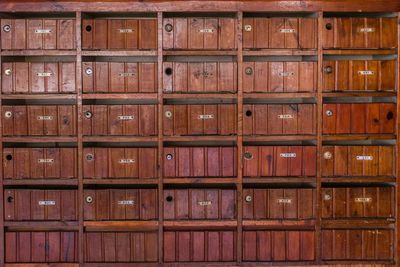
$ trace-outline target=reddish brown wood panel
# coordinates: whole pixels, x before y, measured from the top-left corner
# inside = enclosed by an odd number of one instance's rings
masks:
[[[323,60],[323,90],[326,91],[397,91],[396,82],[396,60]]]
[[[237,104],[207,104],[205,105],[163,105],[163,134],[166,135],[233,135],[237,134]]]
[[[243,64],[242,78],[243,76],[243,89],[244,93],[263,92],[269,92],[273,93],[278,92],[315,92],[317,84],[317,62],[308,61],[300,62],[291,61],[285,62],[247,62],[246,60]]]
[[[243,106],[243,135],[311,135],[316,134],[316,104],[257,104],[251,105],[247,104]]]
[[[83,150],[83,178],[125,178],[129,179],[140,178],[157,178],[157,148],[106,148],[94,147],[96,148],[85,147]]]
[[[83,121],[83,135],[92,136],[104,136],[108,135],[110,136],[114,135],[119,136],[125,135],[138,136],[155,136],[158,132],[158,120],[157,105],[83,105],[84,118]]]
[[[327,260],[389,260],[393,258],[394,249],[393,251],[394,239],[393,230],[377,229],[368,229],[364,230],[358,229],[336,229],[334,230],[322,230],[322,243],[325,244],[322,248],[322,259]]]
[[[230,92],[232,93],[237,91],[237,62],[164,62],[163,65],[164,70],[163,77],[163,91],[166,93],[205,93]]]
[[[7,94],[32,93],[75,93],[76,89],[75,85],[76,81],[75,68],[75,62],[58,61],[60,62],[2,62],[2,93]]]
[[[164,147],[163,172],[164,177],[235,177],[237,174],[237,147]]]
[[[351,103],[353,104],[345,103],[339,104],[323,104],[323,134],[386,134],[395,133],[396,111],[396,103]]]
[[[158,198],[156,189],[84,189],[84,220],[94,220],[98,221],[103,220],[153,220],[158,218]]]
[[[316,176],[316,163],[317,151],[315,146],[244,146],[243,175],[245,177],[265,177],[276,176],[280,177],[289,176]]]
[[[29,179],[42,178],[77,178],[77,148],[3,148],[3,179],[24,179],[31,178]]]
[[[94,263],[98,262],[115,263],[124,263],[147,262],[156,262],[158,259],[157,250],[158,252],[158,234],[155,232],[87,232],[84,234],[85,248],[85,262]]]
[[[251,220],[274,219],[297,219],[301,220],[308,219],[312,219],[316,217],[316,212],[315,208],[316,200],[316,196],[315,189],[309,188],[281,188],[267,189],[257,188],[255,189],[243,189],[243,196],[242,200],[243,204],[243,218]]]
[[[184,50],[188,49],[215,50],[231,50],[237,48],[236,35],[237,25],[237,21],[235,18],[201,17],[184,17],[180,18],[163,18],[163,49],[169,49]]]
[[[396,166],[395,162],[396,160],[395,147],[391,146],[323,146],[322,151],[322,175],[325,176],[370,176],[391,177],[395,176]]]
[[[199,219],[218,220],[235,219],[237,215],[236,198],[236,191],[229,189],[166,189],[164,192],[164,220],[194,220]]]
[[[5,232],[5,262],[8,263],[59,263],[78,262],[79,257],[78,232],[51,231],[47,232],[39,231],[41,232]]]
[[[38,105],[28,105],[10,106],[4,105],[2,108],[3,117],[2,121],[3,131],[3,136],[72,136],[76,135],[77,126],[76,105],[48,105],[44,106]]]
[[[16,221],[73,221],[78,219],[78,213],[77,190],[43,190],[21,189],[17,189],[13,190],[9,189],[4,191],[4,200],[5,220]]]
[[[290,230],[284,231],[270,231],[264,230],[262,231],[243,231],[243,261],[275,262],[278,261],[310,261],[315,259],[315,232],[311,231],[302,231]]]
[[[158,64],[154,62],[104,62],[101,61],[97,62],[82,62],[82,87],[83,93],[152,93],[157,92]]]
[[[356,49],[371,48],[397,48],[397,18],[354,17],[342,17],[332,18],[328,18],[324,18],[323,37],[323,48],[352,48]]]
[[[115,49],[138,50],[153,50],[157,48],[157,20],[153,19],[82,19],[82,49]]]
[[[232,262],[236,260],[236,232],[230,231],[164,231],[164,261],[167,262]]]
[[[288,48],[313,49],[317,48],[317,19],[313,18],[297,18],[293,17],[289,18],[281,17],[266,18],[260,17],[245,17],[243,20],[243,49],[256,49],[279,48]]]
[[[352,187],[350,188],[322,188],[322,193],[321,197],[322,203],[322,218],[333,218],[337,219],[344,218],[393,218],[395,214],[394,208],[395,204],[394,191],[394,187]]]
[[[2,36],[1,41],[1,47],[8,50],[15,49],[36,49],[40,50],[57,49],[76,49],[75,35],[76,37],[75,28],[75,19],[1,19]]]

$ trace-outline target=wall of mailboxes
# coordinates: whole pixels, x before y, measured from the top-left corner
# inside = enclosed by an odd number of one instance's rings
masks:
[[[324,13],[321,41],[324,52],[322,66],[323,109],[318,112],[318,14],[305,12],[289,14],[265,13],[244,13],[240,30],[236,13],[181,15],[165,13],[162,19],[162,38],[158,37],[158,21],[155,13],[126,15],[86,13],[81,17],[81,38],[76,38],[77,32],[75,14],[59,14],[52,18],[42,18],[33,14],[3,14],[1,21],[1,75],[5,253],[5,263],[44,262],[78,262],[81,252],[85,262],[233,262],[237,260],[238,232],[235,224],[221,228],[211,227],[215,221],[237,222],[239,212],[243,229],[241,239],[242,260],[247,262],[316,261],[316,247],[323,262],[351,260],[393,262],[395,251],[396,112],[397,72],[397,15],[390,13],[365,14]],[[164,223],[162,248],[163,258],[159,258],[159,229],[131,230],[92,226],[94,221],[152,221]],[[17,227],[32,221],[58,221],[68,223],[65,228],[33,229]],[[209,184],[207,178],[236,178],[243,176],[243,193],[238,195],[235,182]],[[82,244],[78,239],[79,199],[83,203],[84,237]],[[78,184],[78,165],[82,166],[83,196],[79,198]],[[318,123],[322,123],[322,152],[317,151]],[[265,53],[269,49],[299,51],[293,55]],[[158,65],[158,40],[162,40],[162,67]],[[172,222],[190,221],[193,227],[178,228]],[[318,215],[322,221],[319,240],[315,230]],[[170,179],[162,186],[163,194],[159,194],[158,178]],[[242,69],[238,69],[238,49],[243,51]],[[207,144],[195,141],[198,136],[209,136]],[[185,178],[196,178],[196,184],[180,183]],[[235,135],[244,138],[239,152]],[[322,176],[322,188],[317,188],[316,175]],[[237,42],[238,29],[243,35],[242,44]],[[321,214],[315,209],[318,200],[321,204]],[[321,163],[321,174],[317,170],[317,160]],[[205,100],[198,95],[203,93],[209,94]],[[240,96],[243,100],[243,107],[238,106]],[[117,51],[139,51],[125,54]],[[79,62],[76,51],[82,55]]]

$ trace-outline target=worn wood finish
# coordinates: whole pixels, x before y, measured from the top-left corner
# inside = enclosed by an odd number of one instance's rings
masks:
[[[2,44],[0,100],[2,105],[0,148],[2,152],[0,214],[0,265],[13,266],[196,266],[213,264],[235,266],[303,264],[307,265],[365,263],[397,264],[400,250],[398,235],[398,147],[393,141],[398,138],[398,59],[399,47],[397,18],[400,3],[387,1],[218,1],[196,2],[185,1],[95,2],[91,1],[21,2],[0,3]],[[22,13],[33,10],[41,13]]]

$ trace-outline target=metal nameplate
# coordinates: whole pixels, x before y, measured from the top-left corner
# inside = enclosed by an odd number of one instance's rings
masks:
[[[53,163],[54,161],[54,159],[38,159],[38,162],[41,163]]]
[[[359,75],[373,75],[374,73],[374,71],[358,71]]]
[[[119,32],[122,33],[131,33],[135,31],[132,29],[119,29]]]
[[[134,73],[120,73],[119,76],[124,77],[130,77],[134,76]]]
[[[292,157],[296,157],[296,153],[280,153],[280,157],[288,158]]]
[[[355,202],[370,202],[373,200],[370,198],[355,198]]]
[[[215,117],[211,114],[207,115],[199,115],[199,119],[212,119]]]
[[[119,163],[133,163],[136,161],[133,159],[121,159],[120,158]]]
[[[38,116],[37,119],[40,120],[53,120],[53,116]]]
[[[52,33],[52,30],[50,29],[35,29],[35,33],[42,34],[47,34]]]
[[[373,32],[376,30],[373,28],[360,28],[360,32]]]
[[[279,117],[277,118],[284,119],[292,119],[295,117],[293,115],[289,114],[282,114],[277,116]]]
[[[48,77],[52,76],[52,73],[37,73],[37,76],[40,77]]]
[[[283,33],[293,33],[296,31],[293,29],[280,29],[280,32]]]
[[[57,203],[54,201],[39,201],[39,203],[38,201],[39,205],[54,205]]]
[[[292,203],[292,199],[278,199],[277,202],[279,203],[288,204]]]
[[[133,116],[119,116],[117,117],[121,120],[131,120],[135,117]]]
[[[356,156],[356,159],[359,160],[373,160],[373,156]]]
[[[134,204],[134,200],[121,200],[123,201],[118,201],[118,204],[121,205],[133,205]]]
[[[213,33],[213,29],[200,29],[199,32],[202,33]]]
[[[279,76],[293,76],[294,74],[294,72],[283,72],[279,73]]]
[[[213,203],[210,201],[200,201],[197,203],[201,206],[205,206],[210,205]]]

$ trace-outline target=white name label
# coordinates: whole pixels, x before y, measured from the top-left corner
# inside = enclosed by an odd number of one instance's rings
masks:
[[[133,116],[119,116],[117,117],[121,120],[131,120],[135,117]]]
[[[134,203],[134,201],[132,200],[121,200],[123,201],[118,201],[118,204],[121,205],[133,205]]]
[[[120,73],[119,76],[124,77],[130,77],[134,76],[134,73]]]
[[[294,74],[294,72],[283,72],[279,73],[279,76],[293,76]]]
[[[37,73],[37,76],[40,77],[48,77],[52,76],[52,73]]]
[[[356,156],[356,159],[359,160],[373,160],[373,156]]]
[[[372,75],[375,73],[372,71],[358,71],[359,75]]]
[[[278,199],[278,203],[288,204],[292,203],[292,199]]]
[[[292,157],[296,157],[296,153],[280,153],[280,157],[288,158],[289,156],[289,158]]]
[[[54,159],[38,159],[38,162],[41,163],[53,163],[54,161]]]
[[[131,29],[119,29],[119,32],[122,33],[131,33],[135,30]]]
[[[38,116],[37,119],[40,120],[52,120],[53,118],[53,116]]]
[[[376,30],[373,28],[362,28],[361,27],[360,32],[373,32]]]
[[[293,115],[289,114],[282,114],[277,116],[279,117],[277,118],[284,119],[292,119],[295,117]]]
[[[35,33],[42,34],[47,34],[52,33],[52,30],[50,29],[35,29]]]
[[[373,200],[370,198],[355,198],[355,201],[358,202],[370,202]]]
[[[197,203],[201,206],[205,206],[210,205],[213,203],[210,201],[200,201]]]
[[[293,33],[296,31],[293,29],[280,29],[280,32],[283,33]]]
[[[133,163],[136,161],[133,159],[121,159],[120,158],[119,163],[124,163],[122,164],[129,163]]]
[[[212,119],[215,117],[211,114],[207,114],[209,115],[199,115],[199,119]]]
[[[54,205],[57,203],[54,201],[39,201],[39,203],[38,201],[39,205]]]
[[[213,29],[200,29],[199,32],[202,33],[213,33]]]

